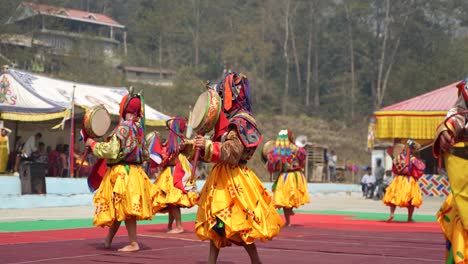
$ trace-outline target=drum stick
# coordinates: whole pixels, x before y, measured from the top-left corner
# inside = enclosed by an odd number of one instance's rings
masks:
[[[196,147],[193,160],[193,164],[192,168],[191,177],[189,181],[189,182],[193,184],[193,182],[196,177],[196,171],[197,165],[201,150],[199,147]],[[197,135],[199,135],[203,136],[203,134],[201,133]]]

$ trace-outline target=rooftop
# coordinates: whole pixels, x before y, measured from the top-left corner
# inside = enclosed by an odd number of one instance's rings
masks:
[[[84,11],[83,10],[71,9],[65,8],[42,4],[33,3],[29,2],[22,2],[18,8],[27,8],[29,12],[25,12],[22,16],[16,19],[16,21],[22,20],[36,15],[42,15],[56,17],[95,24],[98,24],[113,27],[121,28],[125,28],[125,26],[117,22],[111,18],[103,14]]]

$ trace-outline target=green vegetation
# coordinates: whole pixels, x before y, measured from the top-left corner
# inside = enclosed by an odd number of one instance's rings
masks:
[[[205,80],[218,81],[226,68],[245,73],[251,80],[254,112],[259,121],[265,140],[272,139],[278,130],[286,127],[293,130],[296,135],[307,135],[311,141],[336,149],[341,165],[348,160],[361,164],[368,163],[369,155],[365,150],[367,122],[374,110],[457,81],[468,75],[468,57],[467,24],[468,2],[455,0],[439,1],[409,0],[393,1],[387,0],[311,1],[271,0],[170,0],[104,0],[100,1],[82,0],[30,0],[36,2],[106,14],[126,26],[128,51],[125,55],[121,44],[117,56],[126,65],[171,69],[176,71],[175,85],[171,88],[134,85],[144,90],[147,103],[168,115],[187,116],[189,107],[204,88]],[[83,82],[104,85],[127,85],[121,72],[110,66],[99,56],[84,58],[77,53],[70,57],[44,57],[44,64],[54,63],[53,76]],[[21,69],[46,71],[51,67],[35,67],[35,50],[0,44],[0,64],[13,62]],[[13,0],[0,6],[0,33],[17,33],[19,27],[5,23],[21,1]],[[260,173],[265,173],[259,160],[254,160],[254,169]],[[122,33],[116,34],[117,39],[122,42]]]

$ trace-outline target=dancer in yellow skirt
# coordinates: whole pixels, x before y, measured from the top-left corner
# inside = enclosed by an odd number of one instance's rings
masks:
[[[388,206],[390,206],[390,215],[387,221],[390,222],[393,220],[396,207],[406,207],[408,210],[408,222],[413,222],[413,215],[415,207],[418,208],[422,205],[422,195],[418,180],[422,175],[425,168],[425,164],[415,156],[416,151],[420,148],[420,144],[410,139],[409,139],[406,144],[398,143],[389,149],[389,153],[393,158],[392,172],[396,175],[389,187],[387,187],[383,201]]]
[[[268,158],[267,166],[270,173],[280,172],[272,188],[274,195],[274,203],[277,208],[283,208],[285,219],[285,226],[291,226],[290,220],[290,216],[294,215],[293,208],[298,208],[303,205],[310,202],[308,190],[307,181],[304,175],[303,170],[306,159],[306,150],[303,148],[293,143],[294,141],[292,133],[290,130],[281,130],[278,135],[274,149],[268,153]]]
[[[96,208],[93,225],[102,227],[108,226],[109,230],[104,242],[105,248],[110,248],[113,239],[120,226],[121,221],[125,221],[126,227],[130,244],[118,250],[121,251],[139,251],[139,245],[137,239],[137,220],[143,220],[152,219],[151,184],[141,165],[148,157],[148,151],[145,145],[144,129],[144,104],[140,95],[126,95],[122,100],[120,107],[121,120],[107,142],[97,142],[92,139],[86,139],[86,145],[90,147],[95,156],[106,159],[108,167],[93,200]]]
[[[437,214],[438,221],[444,233],[446,241],[446,264],[457,264],[468,263],[468,189],[467,185],[468,181],[468,156],[466,150],[466,143],[468,139],[466,132],[468,92],[468,78],[455,85],[458,89],[458,99],[454,107],[448,111],[446,119],[437,128],[435,140],[433,146],[433,153],[435,157],[443,158],[450,184],[451,192]]]
[[[243,246],[248,253],[252,263],[261,263],[255,245],[256,240],[270,240],[279,233],[283,223],[282,219],[275,209],[271,195],[254,173],[246,165],[247,161],[251,158],[262,139],[254,118],[251,113],[249,83],[245,75],[234,73],[228,73],[225,77],[216,87],[223,100],[223,110],[216,126],[212,140],[206,140],[201,135],[195,138],[195,146],[201,149],[203,161],[216,163],[211,171],[201,192],[198,204],[198,209],[195,226],[196,233],[201,240],[210,240],[210,253],[208,263],[214,264],[217,260],[220,248],[228,246],[232,243]]]
[[[179,135],[184,133],[186,129],[186,124],[184,119],[176,117],[167,122],[167,125],[170,130],[167,142],[162,146],[154,146],[158,141],[157,137],[153,138],[153,142],[149,142],[152,149],[157,148],[156,152],[160,155],[162,160],[160,164],[157,164],[151,160],[151,168],[159,167],[163,168],[153,185],[152,191],[153,195],[153,213],[169,213],[168,233],[181,233],[184,231],[182,225],[180,207],[189,208],[194,206],[197,202],[198,195],[195,180],[190,181],[191,171],[192,166],[184,154],[179,153],[179,147],[181,143],[181,138]],[[176,225],[174,229],[171,227],[175,219]]]

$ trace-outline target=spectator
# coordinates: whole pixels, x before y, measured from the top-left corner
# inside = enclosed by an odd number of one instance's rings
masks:
[[[48,162],[48,156],[47,156],[45,144],[42,142],[40,142],[39,141],[37,150],[32,153],[31,152],[31,157],[34,162],[39,163],[47,164]]]
[[[361,188],[363,195],[363,197],[366,197],[367,191],[367,182],[370,176],[371,168],[367,166],[366,165],[363,169],[365,172],[361,179]]]
[[[383,193],[385,194],[386,189],[391,183],[393,179],[393,175],[391,170],[387,170],[385,173],[383,180],[382,189]]]
[[[373,198],[374,191],[376,184],[376,178],[375,176],[371,171],[370,174],[368,178],[366,183],[367,185],[367,193],[366,198]]]
[[[7,171],[8,160],[10,151],[9,146],[9,140],[8,136],[11,131],[11,130],[3,126],[3,121],[0,121],[0,173],[3,173]]]
[[[52,176],[54,177],[59,176],[59,172],[61,172],[61,160],[60,155],[63,150],[63,145],[61,144],[57,144],[55,150],[51,151],[48,155],[48,176]]]
[[[18,172],[21,160],[24,159],[30,160],[31,158],[32,153],[37,150],[37,145],[39,141],[42,137],[42,134],[39,132],[34,135],[29,137],[22,148],[21,155],[20,157],[17,157],[15,165],[15,170],[14,174],[15,176],[19,176],[19,172]]]
[[[60,176],[63,177],[69,177],[69,145],[67,144],[66,143],[63,147],[62,151],[60,154],[61,167],[61,171]]]
[[[21,136],[17,136],[15,139],[15,148],[13,152],[10,152],[10,154],[8,166],[8,171],[13,171],[14,173],[16,166],[16,164],[19,164],[24,143],[22,140]]]
[[[336,182],[336,172],[337,156],[334,150],[331,150],[331,151],[327,158],[328,158],[328,165],[330,176],[330,181],[332,182]]]
[[[372,198],[373,196],[373,192],[375,187],[376,181],[375,175],[372,173],[370,167],[368,167],[366,172],[367,173],[363,175],[361,182],[363,192],[363,196],[367,198]]]
[[[26,158],[30,158],[33,152],[38,150],[38,143],[41,138],[42,138],[42,134],[38,132],[33,136],[29,137],[25,144],[23,148],[23,157]]]
[[[380,198],[384,196],[379,196],[382,194],[381,190],[382,188],[383,180],[385,173],[385,169],[382,165],[382,161],[381,159],[377,159],[376,162],[376,167],[374,173],[376,179],[375,188],[375,196],[376,198]]]

